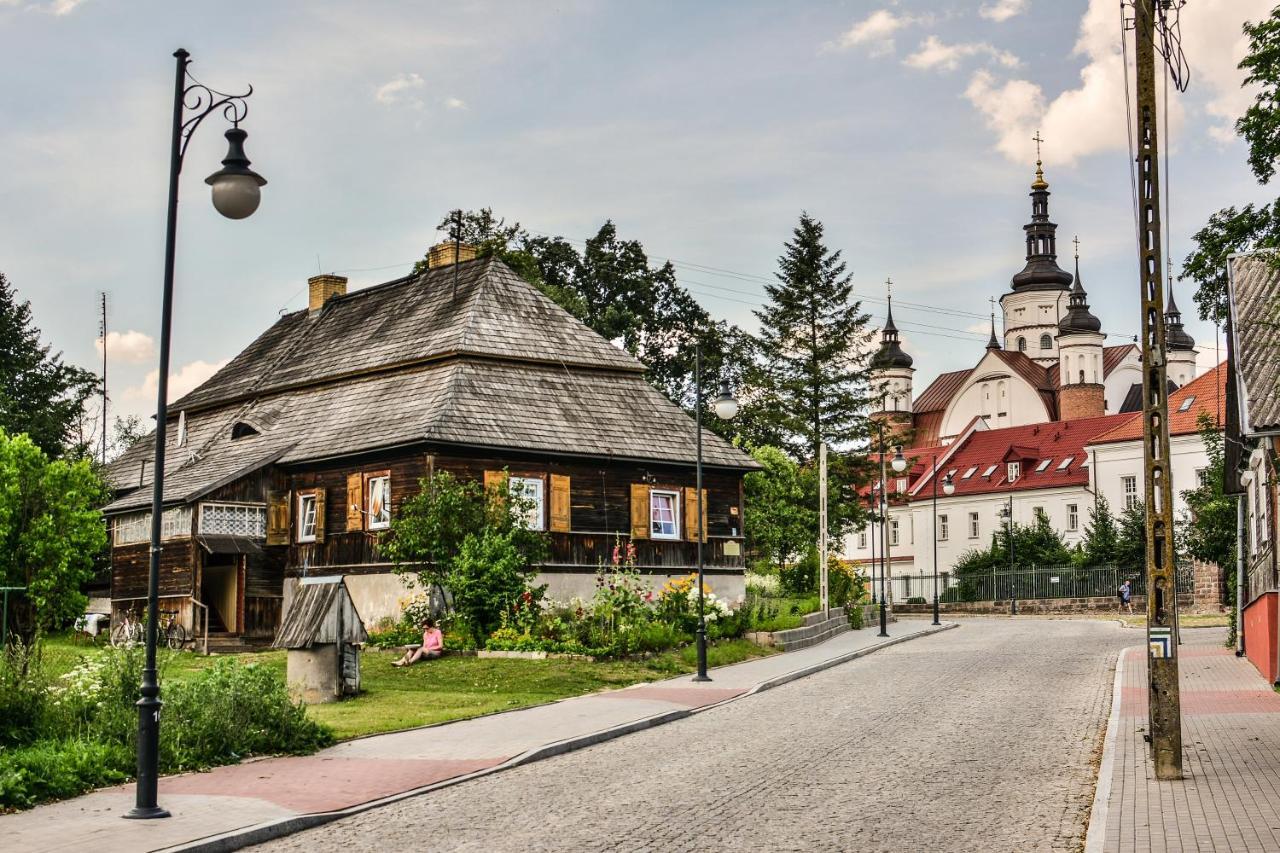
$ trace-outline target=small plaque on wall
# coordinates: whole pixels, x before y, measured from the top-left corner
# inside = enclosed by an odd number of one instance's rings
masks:
[[[730,540],[725,542],[723,549],[724,556],[741,556],[741,548],[740,543],[735,540]]]

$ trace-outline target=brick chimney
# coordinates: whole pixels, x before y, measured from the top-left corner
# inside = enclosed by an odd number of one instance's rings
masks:
[[[476,247],[465,243],[455,244],[452,240],[436,244],[430,248],[428,256],[428,269],[435,269],[475,259],[477,252]]]
[[[345,295],[348,281],[347,277],[330,274],[322,274],[308,278],[309,294],[309,312],[313,314],[321,309],[325,303],[332,297]]]
[[[1087,383],[1083,384],[1069,384],[1061,387],[1059,393],[1059,419],[1065,421],[1083,418],[1099,417],[1105,414],[1105,406],[1104,385],[1096,383]]]

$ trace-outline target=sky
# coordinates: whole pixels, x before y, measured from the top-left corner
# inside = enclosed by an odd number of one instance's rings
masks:
[[[154,411],[174,49],[190,50],[194,77],[225,92],[254,86],[244,127],[252,166],[268,180],[259,212],[242,222],[223,219],[211,207],[203,178],[220,167],[225,126],[215,115],[200,128],[187,152],[181,181],[171,383],[174,398],[202,381],[286,311],[306,307],[306,278],[322,271],[348,275],[352,289],[400,277],[438,236],[435,227],[448,209],[487,207],[533,231],[581,241],[611,218],[624,238],[641,240],[654,261],[673,259],[681,280],[713,315],[755,329],[754,309],[802,210],[823,221],[829,246],[842,252],[865,307],[879,323],[889,277],[905,348],[915,357],[917,393],[938,373],[976,363],[986,338],[988,304],[1021,268],[1038,129],[1063,267],[1078,234],[1082,280],[1112,344],[1138,331],[1138,274],[1125,129],[1125,75],[1116,0],[847,0],[843,2],[376,2],[161,2],[93,0],[0,0],[0,146],[10,165],[0,173],[0,269],[32,308],[46,340],[69,361],[99,371],[98,293],[107,292],[112,415]],[[1247,171],[1245,149],[1230,128],[1252,99],[1236,66],[1246,49],[1239,25],[1269,13],[1266,0],[1189,0],[1181,19],[1191,87],[1170,98],[1168,195],[1172,256],[1180,261],[1206,217],[1223,206],[1270,198]],[[1214,328],[1197,320],[1188,282],[1176,294],[1206,366],[1214,360]]]

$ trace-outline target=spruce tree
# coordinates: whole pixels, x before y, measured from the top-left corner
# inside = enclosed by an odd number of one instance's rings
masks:
[[[803,212],[798,225],[779,260],[778,283],[765,286],[770,302],[756,313],[761,325],[761,345],[767,367],[765,376],[769,396],[778,403],[771,414],[790,451],[802,459],[816,459],[820,442],[844,446],[868,435],[868,422],[864,415],[871,400],[867,319],[858,302],[850,300],[852,285],[840,252],[829,250],[823,241],[823,225]]]
[[[1083,565],[1087,567],[1110,564],[1116,561],[1119,544],[1119,535],[1115,519],[1105,497],[1098,495],[1094,507],[1090,509],[1089,520],[1086,525],[1081,546]]]
[[[15,290],[0,272],[0,430],[11,436],[25,433],[48,457],[55,458],[62,455],[71,437],[73,425],[81,414],[84,402],[97,386],[97,379],[91,372],[63,363],[61,353],[51,353],[51,347],[40,343],[40,330],[34,325],[29,302],[19,302]]]

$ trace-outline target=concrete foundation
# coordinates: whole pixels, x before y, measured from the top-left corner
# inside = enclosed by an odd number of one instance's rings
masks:
[[[308,704],[319,704],[338,701],[341,696],[341,682],[338,663],[338,644],[318,645],[308,649],[290,649],[287,655],[287,681],[289,692],[294,699]]]

